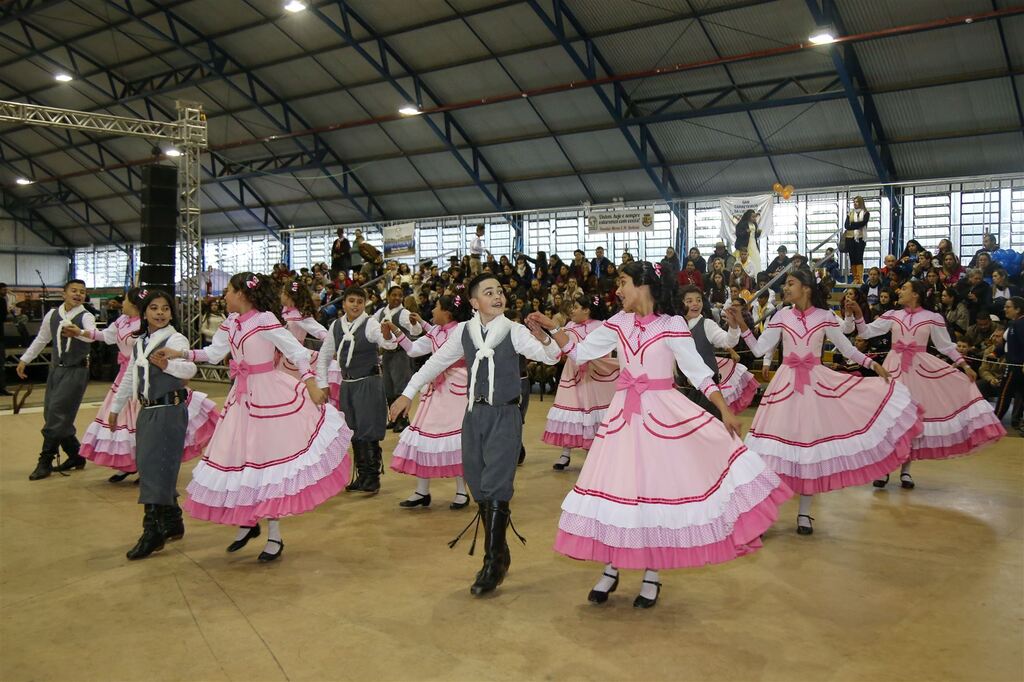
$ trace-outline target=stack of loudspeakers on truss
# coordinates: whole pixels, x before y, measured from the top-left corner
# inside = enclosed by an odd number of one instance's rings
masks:
[[[173,294],[175,286],[175,251],[178,232],[178,197],[177,168],[172,166],[150,165],[142,169],[143,184],[141,198],[141,236],[142,242],[139,275],[139,286],[149,289],[163,289]]]

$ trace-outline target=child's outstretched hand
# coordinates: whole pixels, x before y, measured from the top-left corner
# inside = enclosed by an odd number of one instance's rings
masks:
[[[389,412],[389,420],[394,421],[405,415],[407,413],[411,406],[412,401],[406,396],[402,395],[395,400],[390,407]]]

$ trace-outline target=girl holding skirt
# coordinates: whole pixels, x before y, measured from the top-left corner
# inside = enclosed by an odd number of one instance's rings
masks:
[[[430,480],[438,478],[456,478],[456,495],[449,508],[456,511],[468,507],[469,499],[463,477],[462,458],[462,423],[468,399],[468,381],[465,360],[459,360],[443,372],[423,390],[416,413],[409,427],[402,431],[390,465],[392,470],[417,477],[417,488],[410,497],[399,504],[404,508],[429,507],[431,503]],[[388,326],[410,358],[425,356],[437,351],[448,339],[460,322],[465,322],[470,317],[470,309],[463,293],[439,297],[432,314],[433,326],[411,317],[426,330],[426,334],[412,342],[393,323],[385,322],[381,326]]]
[[[925,459],[944,459],[967,455],[1002,438],[1006,433],[991,404],[986,401],[974,383],[977,376],[960,354],[950,337],[943,316],[930,309],[926,283],[914,280],[906,282],[899,290],[899,303],[903,309],[887,311],[869,324],[865,324],[862,311],[856,302],[847,302],[846,310],[856,321],[858,335],[865,339],[891,334],[892,347],[882,364],[895,380],[907,387],[913,397],[923,408],[923,432],[911,442],[910,459],[901,466],[900,481],[902,488],[912,489],[915,485],[910,473],[911,461]],[[927,352],[928,341],[952,361],[952,365]],[[890,478],[887,473],[873,482],[875,487],[884,488]]]
[[[746,448],[739,437],[740,424],[713,381],[711,371],[698,354],[685,319],[672,315],[673,290],[648,262],[631,262],[621,269],[618,291],[624,308],[577,344],[571,335],[557,329],[550,319],[536,312],[529,317],[532,324],[551,330],[565,353],[579,364],[616,352],[620,370],[616,391],[574,488],[564,500],[554,550],[573,558],[604,563],[603,574],[587,598],[594,603],[603,603],[618,586],[620,568],[645,569],[641,590],[633,603],[638,609],[655,606],[661,587],[658,570],[730,561],[759,549],[761,535],[776,520],[778,508],[792,493],[756,453]],[[721,413],[721,422],[674,389],[673,371],[676,365]]]
[[[263,562],[278,560],[284,549],[279,517],[306,513],[337,494],[348,481],[351,465],[347,450],[352,436],[342,414],[325,403],[326,395],[318,388],[314,373],[310,371],[308,350],[298,343],[279,318],[280,300],[271,278],[248,272],[233,275],[224,294],[229,314],[206,349],[183,352],[164,348],[155,354],[199,362],[220,362],[230,353],[230,374],[235,380],[225,401],[223,415],[204,456],[194,469],[184,508],[195,518],[241,527],[227,551],[236,552],[260,534],[259,519],[268,519],[268,540],[258,559]],[[298,367],[302,382],[274,368],[277,350]]]
[[[570,465],[570,453],[573,448],[590,449],[599,426],[604,419],[607,408],[615,392],[619,373],[618,362],[609,356],[578,364],[570,358],[566,359],[552,407],[549,411],[542,441],[562,448],[561,455],[553,466],[554,470],[563,471]],[[607,317],[604,307],[599,298],[580,297],[575,303],[571,312],[571,323],[564,327],[564,331],[573,337],[575,343],[581,343],[590,332],[602,326],[602,321]]]
[[[738,326],[754,356],[768,356],[782,340],[783,362],[766,388],[745,440],[747,447],[756,450],[789,487],[801,495],[796,531],[804,536],[813,533],[811,506],[814,494],[864,484],[882,476],[908,459],[912,441],[923,429],[918,407],[904,386],[890,380],[888,371],[856,349],[842,333],[840,322],[824,301],[824,294],[808,270],[794,270],[787,276],[784,288],[785,301],[793,306],[776,312],[756,341],[736,308],[727,312],[730,326]],[[821,365],[822,346],[826,337],[844,357],[874,371],[881,378],[866,378],[836,372]]]

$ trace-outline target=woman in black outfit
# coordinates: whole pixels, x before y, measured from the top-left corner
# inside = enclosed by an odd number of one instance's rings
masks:
[[[867,226],[870,218],[870,213],[866,210],[864,201],[862,197],[858,196],[853,199],[853,209],[847,213],[844,225],[844,251],[849,255],[854,284],[863,284],[863,256],[866,245],[865,239]]]
[[[334,242],[331,251],[331,268],[330,273],[332,282],[338,278],[339,272],[350,270],[352,266],[351,259],[351,247],[349,242],[345,236],[343,228],[338,228],[337,233],[337,238]]]

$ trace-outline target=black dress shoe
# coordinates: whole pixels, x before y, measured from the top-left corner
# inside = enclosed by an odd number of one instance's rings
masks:
[[[884,479],[878,479],[873,481],[872,485],[876,488],[885,488],[889,480],[889,475],[887,474]]]
[[[522,466],[526,458],[525,446],[521,445],[519,457],[517,462],[517,466]]]
[[[656,585],[656,595],[654,599],[647,598],[638,594],[633,603],[634,608],[648,609],[656,605],[662,584],[660,582],[644,580],[642,582]]]
[[[553,469],[558,471],[562,471],[566,470],[569,466],[571,462],[571,458],[566,456],[566,460],[563,464],[561,461],[556,462],[552,467]]]
[[[257,560],[264,563],[274,561],[280,558],[283,553],[284,547],[283,541],[268,539],[268,543],[277,543],[280,547],[279,552],[272,554],[262,550]]]
[[[907,489],[915,489],[915,484],[912,477],[909,473],[902,473],[900,477],[900,483],[902,488]]]
[[[594,589],[589,592],[588,597],[588,601],[595,604],[602,604],[606,602],[610,594],[616,591],[619,583],[619,577],[618,573],[613,576],[604,571],[603,576],[614,578],[614,581],[611,587],[606,591],[601,591]]]
[[[449,510],[460,510],[468,507],[469,503],[469,498],[468,494],[464,493],[456,493],[456,499],[460,497],[464,498],[463,502],[452,501],[449,506]]]
[[[76,469],[80,470],[84,469],[87,461],[85,458],[78,455],[74,455],[68,457],[64,462],[53,469],[59,472],[64,472]]]
[[[419,497],[413,500],[405,500],[399,503],[399,506],[404,508],[429,507],[431,503],[431,496],[429,493],[425,495],[417,492],[413,493]]]
[[[242,539],[234,541],[227,547],[226,552],[235,552],[244,547],[250,539],[260,536],[260,528],[258,524],[247,528],[249,528],[248,532]]]
[[[10,392],[5,389],[0,389],[0,396],[8,397],[12,397],[14,394]]]
[[[108,478],[108,482],[113,483],[117,483],[125,480],[129,476],[134,474],[138,472],[121,472],[113,475]]]
[[[802,515],[798,515],[798,520],[797,533],[801,535],[809,535],[813,534],[813,525],[804,526],[799,524],[799,520],[801,517],[806,518],[811,521],[815,520],[808,515],[804,515],[800,514]]]

